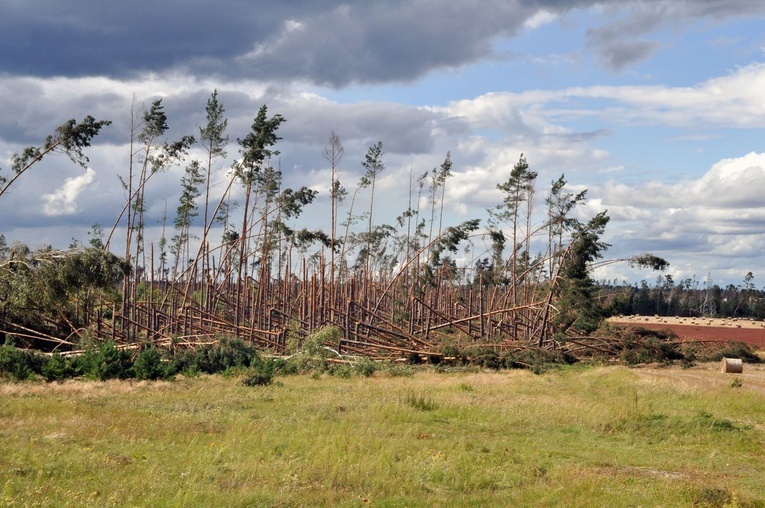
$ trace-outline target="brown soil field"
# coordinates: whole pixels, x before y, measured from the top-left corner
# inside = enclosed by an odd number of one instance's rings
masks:
[[[610,323],[626,326],[634,326],[649,329],[668,329],[672,331],[682,339],[687,340],[712,340],[744,342],[765,349],[765,322],[740,319],[694,318],[631,316],[620,316],[608,319]]]

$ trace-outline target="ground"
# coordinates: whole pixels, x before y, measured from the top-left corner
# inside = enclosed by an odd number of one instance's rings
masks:
[[[628,316],[619,316],[608,319],[612,323],[627,326],[637,326],[649,329],[670,329],[682,339],[691,340],[719,340],[724,341],[728,340],[747,343],[765,349],[765,322],[755,320],[733,319],[703,318]]]

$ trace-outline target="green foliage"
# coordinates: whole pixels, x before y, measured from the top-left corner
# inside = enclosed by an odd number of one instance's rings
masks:
[[[0,300],[2,304],[3,319],[49,335],[66,337],[72,333],[72,326],[78,328],[87,327],[98,312],[109,312],[113,303],[120,298],[115,287],[130,271],[130,267],[121,258],[97,248],[65,251],[55,251],[49,248],[32,251],[24,244],[16,244],[9,248],[8,261],[0,265]]]
[[[628,262],[631,267],[645,268],[649,268],[653,270],[662,271],[668,267],[669,263],[664,259],[649,253],[646,253],[641,255],[637,255],[630,258]]]
[[[33,373],[33,367],[35,363],[32,357],[33,353],[16,348],[8,338],[5,343],[0,348],[0,377],[9,377],[14,380],[21,381],[28,379]]]
[[[142,380],[151,380],[162,379],[168,376],[169,369],[167,368],[171,365],[163,363],[162,357],[158,349],[153,346],[149,346],[141,350],[133,364],[133,371],[136,378]]]
[[[289,360],[297,371],[301,373],[316,372],[326,372],[330,370],[327,358],[338,355],[331,348],[336,346],[342,336],[341,332],[337,327],[331,326],[327,326],[305,337],[298,346],[297,352]]]
[[[335,364],[329,365],[328,368],[330,374],[343,378],[350,378],[354,376],[371,377],[378,371],[383,369],[382,365],[368,357],[361,357],[347,363]]]
[[[78,123],[72,118],[57,128],[54,134],[47,137],[42,147],[28,147],[20,154],[15,154],[12,158],[12,168],[15,173],[20,174],[33,164],[42,159],[47,153],[58,151],[64,153],[74,162],[84,167],[89,160],[83,152],[83,148],[89,147],[92,140],[100,131],[104,127],[110,125],[111,121],[96,121],[92,116],[87,115],[82,122]]]
[[[207,150],[209,158],[220,157],[225,157],[226,153],[224,149],[228,141],[228,136],[223,136],[227,126],[227,120],[224,116],[225,110],[218,100],[218,93],[215,89],[206,105],[206,114],[207,122],[206,126],[200,128],[200,139]]]
[[[58,353],[54,353],[42,367],[41,373],[48,382],[57,381],[62,381],[76,376],[78,371],[73,361],[66,357]]]
[[[242,382],[245,386],[265,386],[270,385],[273,381],[273,372],[269,372],[264,370],[257,370],[245,378]]]
[[[578,361],[575,357],[567,353],[556,350],[529,347],[529,348],[518,349],[512,350],[505,354],[502,360],[505,367],[510,369],[521,368],[529,369],[536,374],[541,374],[553,368],[559,367],[563,365],[570,365]]]
[[[240,152],[242,156],[241,162],[235,165],[234,170],[237,177],[246,185],[252,184],[256,178],[264,169],[264,164],[267,159],[280,153],[272,148],[281,138],[275,134],[285,119],[278,114],[269,119],[267,115],[267,107],[262,105],[251,127],[251,131],[242,139],[238,140],[241,147]]]
[[[240,339],[223,337],[217,344],[176,352],[172,360],[172,368],[173,372],[192,373],[198,372],[212,374],[221,373],[231,368],[240,367],[250,367],[259,363],[260,359],[257,349],[253,346],[246,344]]]
[[[646,335],[632,338],[625,338],[622,342],[622,350],[620,354],[620,360],[627,365],[634,365],[646,363],[671,363],[675,361],[686,359],[679,344],[667,342],[667,340],[655,335]]]
[[[502,367],[502,363],[499,354],[495,348],[487,346],[477,346],[466,349],[462,352],[462,356],[468,364],[483,368],[498,369]]]
[[[749,344],[737,342],[728,342],[722,349],[710,352],[712,353],[700,357],[698,361],[720,361],[724,358],[739,358],[745,363],[750,363],[754,364],[763,363],[762,358],[756,354]]]
[[[118,348],[113,341],[106,341],[98,346],[87,349],[83,355],[79,357],[78,370],[82,372],[85,377],[94,380],[123,379],[130,377],[132,364],[130,353],[123,349]]]
[[[574,228],[574,235],[560,269],[560,276],[557,282],[558,294],[557,304],[559,311],[554,320],[555,329],[560,333],[575,333],[588,334],[595,330],[605,315],[604,309],[593,299],[597,287],[589,274],[589,264],[600,258],[609,245],[599,240],[610,218],[602,211],[585,224],[577,223]]]

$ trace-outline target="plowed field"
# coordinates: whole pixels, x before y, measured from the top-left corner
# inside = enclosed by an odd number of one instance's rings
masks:
[[[609,322],[625,326],[637,326],[649,329],[669,329],[683,339],[688,340],[715,340],[744,342],[765,349],[765,322],[761,321],[700,318],[679,318],[635,316],[623,316],[609,319]]]

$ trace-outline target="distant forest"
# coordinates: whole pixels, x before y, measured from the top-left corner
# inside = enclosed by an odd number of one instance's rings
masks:
[[[765,290],[756,288],[753,282],[754,277],[752,273],[748,272],[740,285],[729,284],[723,287],[713,283],[702,282],[695,278],[688,278],[675,282],[671,275],[659,276],[653,284],[643,280],[640,284],[626,285],[602,280],[598,282],[601,298],[607,302],[606,307],[610,315],[647,315],[694,317],[715,317],[765,319]]]

